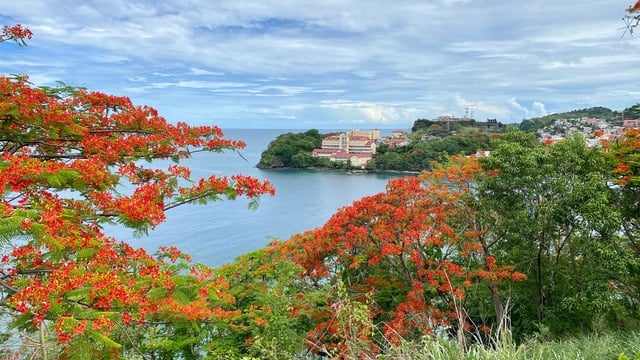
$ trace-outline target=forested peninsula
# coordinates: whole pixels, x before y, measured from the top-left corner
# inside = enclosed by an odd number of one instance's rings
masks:
[[[410,142],[407,146],[395,147],[382,143],[378,145],[376,153],[365,169],[372,171],[419,171],[430,168],[430,164],[435,161],[441,161],[449,156],[459,154],[471,154],[481,149],[488,149],[490,145],[490,139],[498,134],[482,131],[473,125],[450,123],[448,130],[442,122],[423,120],[417,120],[414,125],[414,130],[409,134]],[[348,169],[353,168],[347,163],[340,163],[332,162],[327,159],[312,156],[312,151],[321,147],[323,137],[333,135],[329,133],[323,134],[315,129],[300,133],[286,133],[279,136],[271,142],[263,153],[257,167],[272,169],[283,168],[302,169],[307,168]],[[431,125],[424,127],[425,121]]]
[[[261,158],[259,162],[256,166],[259,168],[298,168],[321,167],[328,167],[332,165],[323,159],[315,158],[311,155],[313,149],[321,147],[323,137],[330,134],[322,134],[315,129],[300,133],[287,133],[280,135],[269,144],[267,149],[261,154]]]

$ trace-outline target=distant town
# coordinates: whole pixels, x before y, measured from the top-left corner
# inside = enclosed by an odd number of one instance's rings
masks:
[[[536,131],[541,141],[548,144],[563,140],[566,137],[576,133],[581,134],[586,140],[588,145],[591,147],[599,145],[602,141],[614,141],[619,137],[623,135],[624,129],[636,129],[640,127],[640,119],[625,119],[616,123],[609,119],[583,117],[577,118],[557,119],[551,124]]]

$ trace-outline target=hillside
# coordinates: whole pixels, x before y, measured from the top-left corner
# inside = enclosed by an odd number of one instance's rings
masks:
[[[621,113],[604,107],[595,107],[569,111],[569,112],[551,114],[546,116],[527,119],[523,120],[519,126],[520,130],[527,132],[534,132],[551,124],[558,119],[569,119],[587,117],[591,118],[610,119],[622,119],[622,113],[628,114],[632,112],[629,110],[637,107],[637,105],[629,109],[626,109]]]

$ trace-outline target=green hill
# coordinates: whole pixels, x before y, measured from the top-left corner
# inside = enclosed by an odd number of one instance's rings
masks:
[[[314,128],[305,132],[297,133],[287,133],[280,135],[270,143],[265,151],[261,155],[260,161],[256,166],[259,168],[303,168],[326,165],[320,162],[325,159],[313,158],[310,153],[315,149],[321,147],[323,137],[326,136]]]
[[[551,124],[558,119],[569,119],[585,117],[607,119],[613,119],[617,117],[621,119],[621,113],[612,110],[604,107],[594,107],[588,108],[561,113],[556,113],[540,117],[532,118],[523,120],[519,125],[519,129],[526,132],[534,132]],[[627,110],[624,111],[626,114]]]

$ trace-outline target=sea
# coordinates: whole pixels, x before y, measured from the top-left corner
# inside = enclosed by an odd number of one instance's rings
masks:
[[[339,208],[353,204],[355,200],[384,191],[389,180],[406,175],[395,173],[350,173],[327,170],[306,170],[258,169],[255,165],[259,162],[261,154],[276,137],[287,132],[302,132],[306,130],[258,129],[223,129],[225,138],[243,140],[247,146],[238,152],[230,151],[222,153],[197,153],[190,159],[185,160],[180,163],[190,167],[193,178],[208,177],[213,174],[224,175],[243,174],[270,181],[276,189],[276,196],[261,196],[257,209],[249,209],[249,201],[244,198],[211,202],[205,205],[184,205],[167,211],[167,220],[143,236],[135,236],[131,230],[116,226],[109,226],[104,230],[107,234],[153,253],[161,246],[175,246],[192,257],[194,261],[214,267],[231,262],[238,256],[265,246],[274,239],[285,240],[296,234],[322,226]],[[337,130],[319,130],[325,133]]]

